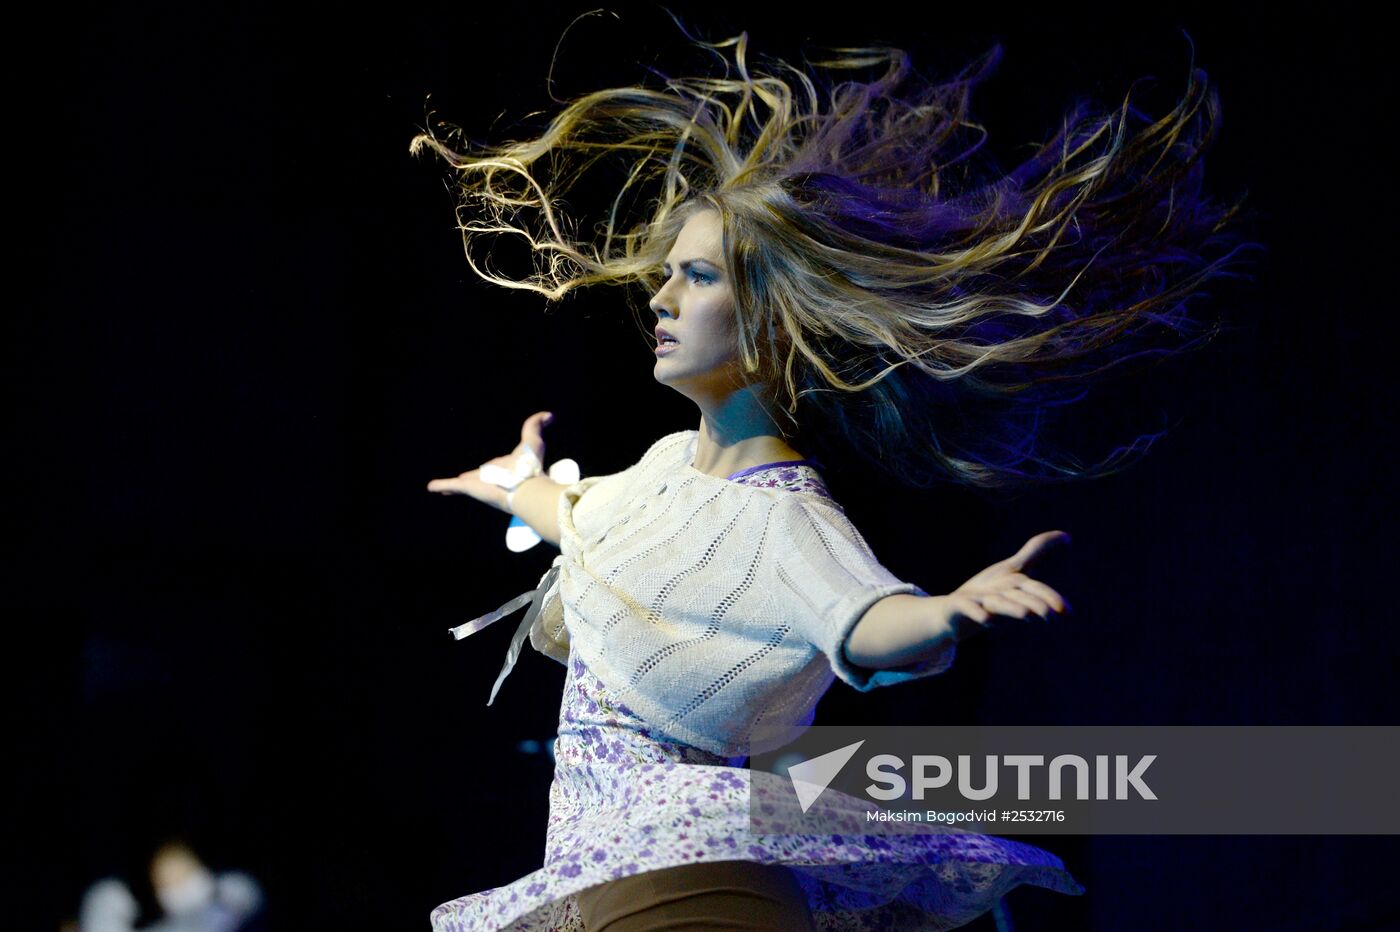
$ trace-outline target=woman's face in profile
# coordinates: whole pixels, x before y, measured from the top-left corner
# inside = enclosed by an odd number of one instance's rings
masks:
[[[657,316],[655,378],[696,400],[701,396],[723,397],[736,388],[740,369],[731,280],[724,264],[722,220],[715,209],[703,209],[694,214],[683,226],[662,267],[664,283],[648,305]]]

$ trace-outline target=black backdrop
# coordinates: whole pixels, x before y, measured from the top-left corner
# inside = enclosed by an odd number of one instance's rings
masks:
[[[11,646],[5,653],[17,841],[8,879],[23,891],[21,927],[55,928],[98,876],[122,875],[139,889],[152,845],[170,834],[190,838],[215,866],[248,869],[266,886],[271,929],[425,928],[432,906],[534,870],[542,851],[550,759],[520,744],[553,736],[563,667],[528,650],[493,708],[484,707],[512,623],[457,645],[444,630],[534,585],[550,554],[505,552],[502,516],[470,501],[428,495],[423,485],[510,449],[528,412],[553,409],[549,455],[575,457],[589,474],[621,469],[662,433],[697,426],[690,403],[655,384],[622,293],[582,294],[546,312],[540,298],[484,287],[463,263],[442,163],[406,154],[429,108],[484,137],[549,104],[544,81],[557,40],[584,5],[454,3],[413,9],[135,4],[97,11],[58,8],[15,32],[12,242],[20,290],[4,324],[12,454],[6,461]],[[838,684],[823,702],[818,722],[1385,724],[1396,722],[1390,386],[1385,368],[1394,187],[1384,138],[1394,97],[1375,26],[1339,3],[1302,13],[1265,5],[1194,4],[1167,14],[1094,1],[1069,9],[868,5],[839,14],[730,3],[673,7],[714,38],[749,29],[756,50],[794,56],[806,44],[888,41],[911,49],[926,72],[944,75],[999,40],[1006,55],[973,101],[1000,152],[1049,135],[1075,93],[1116,104],[1134,77],[1157,76],[1144,101],[1161,111],[1182,91],[1190,46],[1221,92],[1225,119],[1206,177],[1220,200],[1248,191],[1249,234],[1267,245],[1251,284],[1213,289],[1237,328],[1200,355],[1100,393],[1073,429],[1100,445],[1169,421],[1173,428],[1139,467],[1103,482],[997,500],[954,489],[902,494],[843,478],[848,507],[888,567],[938,592],[1050,527],[1070,530],[1074,544],[1048,577],[1075,604],[1075,618],[970,641],[948,675],[862,696]],[[1383,884],[1393,837],[1045,838],[1090,892],[1076,899],[1023,887],[1008,899],[1017,928],[1338,928],[1397,915]],[[665,67],[681,43],[658,9],[632,3],[578,24],[564,43],[554,77],[563,96]]]

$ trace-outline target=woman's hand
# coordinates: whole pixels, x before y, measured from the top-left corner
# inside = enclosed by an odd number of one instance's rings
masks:
[[[992,627],[1008,618],[1022,620],[1033,614],[1048,622],[1051,613],[1062,615],[1070,613],[1070,607],[1063,597],[1046,584],[1030,577],[1024,571],[1053,548],[1066,546],[1071,538],[1064,531],[1047,531],[1033,537],[1013,556],[993,564],[975,575],[956,590],[945,597],[950,614],[949,620],[959,640],[983,628]]]
[[[428,491],[448,495],[467,495],[510,514],[507,500],[508,490],[480,479],[481,466],[454,477],[431,480],[427,486]],[[521,431],[521,441],[510,454],[494,458],[481,465],[495,465],[507,470],[513,469],[517,457],[527,449],[533,452],[540,462],[544,463],[545,447],[542,435],[543,427],[552,422],[554,416],[549,412],[537,412],[524,421]]]

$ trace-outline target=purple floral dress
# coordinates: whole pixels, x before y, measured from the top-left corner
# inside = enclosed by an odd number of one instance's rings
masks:
[[[430,915],[434,931],[584,932],[575,894],[592,886],[631,874],[706,861],[745,860],[789,866],[805,892],[817,927],[826,930],[939,930],[960,927],[991,908],[1001,896],[1019,884],[1030,883],[1073,895],[1083,892],[1057,857],[1034,846],[974,833],[901,836],[755,834],[750,826],[750,775],[743,758],[726,759],[659,734],[621,703],[571,650],[563,693],[543,868],[512,883],[443,903]],[[804,462],[753,468],[728,477],[735,482],[829,496],[815,468]]]

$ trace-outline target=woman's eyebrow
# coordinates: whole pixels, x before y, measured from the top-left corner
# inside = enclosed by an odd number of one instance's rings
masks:
[[[694,265],[703,265],[708,266],[718,271],[723,272],[724,270],[722,266],[707,259],[697,257],[697,258],[682,260],[679,263],[680,270],[687,271]],[[663,268],[669,267],[670,263],[663,261]]]

